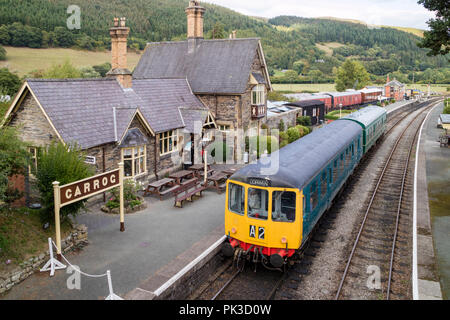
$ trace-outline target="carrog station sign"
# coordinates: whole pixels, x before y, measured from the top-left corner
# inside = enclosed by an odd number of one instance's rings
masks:
[[[119,169],[102,174],[73,183],[65,185],[60,187],[60,206],[67,205],[72,203],[86,198],[106,191],[116,187],[120,186],[120,171]]]

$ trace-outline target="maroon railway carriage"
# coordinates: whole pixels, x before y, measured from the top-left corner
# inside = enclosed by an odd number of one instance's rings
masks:
[[[379,101],[379,100],[382,95],[382,90],[380,89],[375,88],[372,88],[368,89],[363,89],[358,91],[361,92],[362,98],[362,103],[364,104],[373,103]]]
[[[360,92],[356,91],[351,91],[347,92],[329,92],[325,94],[329,95],[332,99],[332,109],[336,110],[340,108],[340,104],[343,109],[344,109],[359,105],[362,103],[362,96]]]

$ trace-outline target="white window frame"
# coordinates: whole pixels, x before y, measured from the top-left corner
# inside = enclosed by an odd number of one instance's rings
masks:
[[[34,168],[34,172],[37,172],[38,164],[38,147],[30,146],[28,147],[28,151],[30,154],[30,159],[31,161],[28,167],[29,172],[30,176],[35,177],[35,174],[32,173],[32,165]],[[31,151],[34,150],[34,152]]]
[[[147,152],[146,145],[140,145],[142,146],[130,147],[121,149],[121,154],[122,162],[125,164],[126,161],[131,161],[132,174],[129,176],[125,176],[125,178],[134,178],[143,175],[147,173]],[[137,159],[139,164],[140,164],[139,158],[140,159],[143,158],[143,168],[139,167],[140,168],[136,168],[136,161]],[[125,158],[125,154],[127,150],[131,150],[131,158]],[[143,152],[142,150],[143,147]]]
[[[254,105],[264,105],[266,101],[265,92],[265,85],[261,84],[257,84],[252,90],[251,99],[251,104]]]
[[[178,130],[170,130],[159,134],[159,139],[160,145],[159,143],[160,148],[159,153],[160,151],[160,156],[163,156],[178,151],[180,146],[179,141],[179,137]],[[172,146],[170,146],[170,139],[172,139]]]
[[[223,125],[219,124],[218,127],[219,131],[224,132],[230,132],[231,130],[231,125],[225,125],[227,124]]]

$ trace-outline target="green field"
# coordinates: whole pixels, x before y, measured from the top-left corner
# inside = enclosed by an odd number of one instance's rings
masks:
[[[273,84],[274,90],[279,91],[290,91],[298,93],[305,91],[318,92],[336,91],[334,84]],[[431,85],[431,91],[440,92],[446,92],[447,88],[450,84],[437,84],[435,85]],[[423,84],[418,84],[414,85],[410,84],[411,85],[407,85],[407,89],[414,89],[412,88],[418,89],[422,91],[427,92],[427,85]]]
[[[34,70],[47,69],[54,64],[60,64],[69,59],[73,65],[79,68],[97,65],[107,62],[111,62],[111,53],[107,51],[103,52],[99,52],[80,50],[58,48],[40,49],[36,49],[20,47],[12,47],[6,46],[5,48],[7,52],[7,61],[0,61],[0,67],[7,67],[10,71],[18,73],[20,76],[24,76]],[[142,55],[132,52],[128,53],[128,67],[131,71],[136,66],[141,56]]]

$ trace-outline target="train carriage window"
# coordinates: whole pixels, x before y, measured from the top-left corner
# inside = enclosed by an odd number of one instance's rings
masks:
[[[267,190],[250,188],[248,190],[248,216],[252,218],[267,220],[268,218],[268,202],[269,194]]]
[[[276,191],[272,193],[272,220],[278,222],[295,222],[296,198],[296,192],[290,192]]]
[[[332,181],[335,182],[337,181],[338,175],[339,174],[338,163],[339,160],[337,158],[334,162],[333,173]]]
[[[344,172],[344,153],[342,153],[340,157],[340,166],[339,173],[341,176]]]
[[[318,203],[318,193],[317,182],[313,182],[312,186],[311,184],[310,200],[311,206],[310,204],[311,212],[314,211]]]
[[[327,175],[326,171],[324,171],[321,176],[320,193],[320,198],[323,199],[327,192]]]
[[[231,183],[229,185],[229,210],[235,213],[242,215],[244,215],[245,211],[245,188],[242,186]]]

